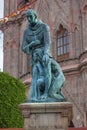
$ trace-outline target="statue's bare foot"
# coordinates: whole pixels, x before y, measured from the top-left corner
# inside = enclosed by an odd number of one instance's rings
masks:
[[[45,94],[41,96],[41,100],[43,100],[47,99],[47,94]]]

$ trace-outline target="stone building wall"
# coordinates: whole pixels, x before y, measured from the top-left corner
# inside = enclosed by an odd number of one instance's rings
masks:
[[[86,118],[84,118],[87,114],[85,111],[87,92],[87,42],[87,0],[37,0],[32,7],[32,8],[36,10],[38,17],[39,18],[50,26],[52,44],[51,48],[53,56],[60,64],[62,68],[66,78],[65,87],[64,85],[63,91],[66,96],[68,100],[72,102],[74,106],[74,117],[73,122],[76,127],[86,126]],[[29,86],[31,82],[31,75],[27,72],[31,72],[30,61],[30,57],[25,55],[21,50],[21,45],[22,41],[23,33],[25,29],[28,25],[25,15],[26,10],[20,14],[6,23],[3,27],[10,27],[4,31],[4,71],[9,73],[14,76],[18,78],[21,78],[22,81]],[[61,25],[66,29],[68,30],[69,40],[69,53],[68,58],[64,58],[60,61],[58,61],[57,49],[58,35],[59,30]],[[17,1],[15,0],[5,0],[5,16],[13,11],[17,9]]]

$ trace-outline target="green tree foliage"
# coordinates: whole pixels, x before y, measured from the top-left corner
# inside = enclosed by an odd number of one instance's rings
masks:
[[[21,127],[19,128],[23,127],[23,119],[20,112],[19,111],[18,106],[19,104],[24,102],[25,98],[25,86],[22,82],[6,73],[0,72],[0,128],[17,128]]]

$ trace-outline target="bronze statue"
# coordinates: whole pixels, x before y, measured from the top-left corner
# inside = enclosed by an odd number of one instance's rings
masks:
[[[41,21],[37,19],[37,16],[35,11],[33,10],[28,10],[26,14],[27,19],[29,23],[29,24],[28,28],[24,31],[24,33],[22,45],[22,51],[28,55],[31,55],[32,63],[32,83],[31,87],[30,92],[29,102],[51,102],[56,101],[54,102],[66,101],[66,99],[63,94],[62,95],[61,89],[65,81],[65,78],[61,69],[59,65],[52,57],[50,50],[51,43],[50,32],[49,26]]]

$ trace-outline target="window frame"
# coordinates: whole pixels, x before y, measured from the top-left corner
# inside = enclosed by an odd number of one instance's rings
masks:
[[[67,29],[63,28],[63,27],[61,24],[58,32],[57,35],[57,57],[58,61],[63,61],[69,58],[69,34]],[[60,44],[62,45],[59,45],[58,41],[60,38],[62,42]],[[60,54],[58,54],[59,47],[60,49],[61,47]],[[65,41],[67,41],[65,44],[64,39],[67,38],[67,40]],[[65,53],[64,48],[65,46],[66,51]],[[64,34],[67,32],[67,33],[65,36]],[[61,51],[62,49],[62,53]],[[58,39],[58,37],[59,37],[59,38]]]

